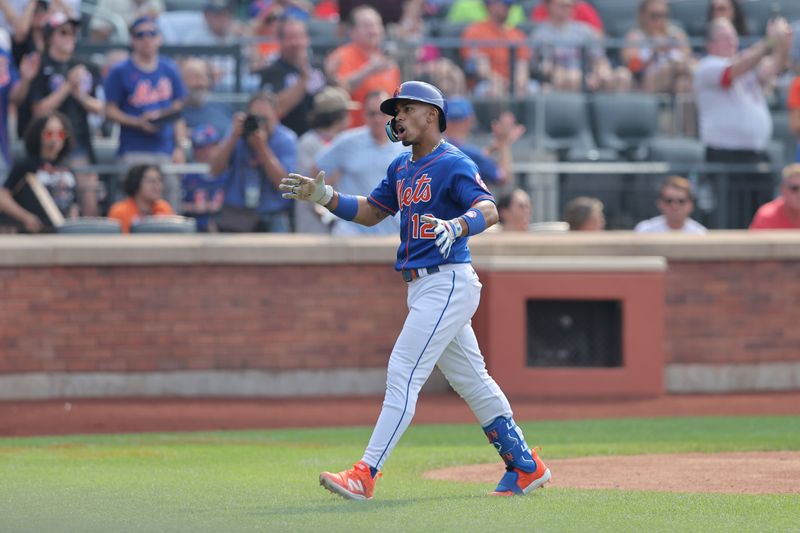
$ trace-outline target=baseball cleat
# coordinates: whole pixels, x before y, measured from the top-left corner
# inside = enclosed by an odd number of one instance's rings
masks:
[[[506,467],[506,472],[491,495],[494,496],[503,496],[526,495],[537,488],[541,487],[551,479],[551,472],[541,460],[538,456],[537,451],[532,449],[531,454],[537,466],[533,472],[527,472],[511,466]]]
[[[367,500],[372,498],[376,479],[372,478],[369,465],[363,461],[358,461],[351,469],[336,473],[325,472],[321,473],[319,479],[321,485],[331,492],[350,500]],[[378,472],[376,478],[382,475]]]

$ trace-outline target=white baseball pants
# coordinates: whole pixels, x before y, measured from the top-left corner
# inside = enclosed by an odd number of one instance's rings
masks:
[[[512,417],[509,401],[488,373],[474,333],[471,326],[471,319],[479,304],[481,285],[471,264],[440,265],[440,272],[416,279],[409,284],[407,301],[409,313],[389,359],[387,377],[387,388],[381,412],[363,458],[366,463],[380,470],[413,418],[420,389],[427,380],[435,364],[439,367],[453,388],[467,403],[482,426],[488,425],[499,416]]]

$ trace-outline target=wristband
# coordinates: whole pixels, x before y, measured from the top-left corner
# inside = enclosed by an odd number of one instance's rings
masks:
[[[468,235],[475,235],[484,231],[487,227],[485,218],[482,212],[476,208],[472,208],[467,210],[463,217],[466,223],[468,230]]]
[[[356,196],[339,193],[338,196],[338,203],[335,209],[329,209],[332,213],[343,220],[352,221],[358,213],[358,199]]]

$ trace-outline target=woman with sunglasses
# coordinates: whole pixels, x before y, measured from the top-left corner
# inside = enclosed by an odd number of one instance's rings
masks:
[[[66,218],[74,218],[79,215],[76,200],[76,180],[72,172],[64,165],[73,145],[70,122],[65,116],[57,111],[34,119],[27,128],[24,138],[26,156],[14,163],[4,184],[0,189],[0,211],[17,221],[19,228],[28,233],[37,233],[53,230],[54,224],[35,192],[37,184],[44,187],[62,216]]]

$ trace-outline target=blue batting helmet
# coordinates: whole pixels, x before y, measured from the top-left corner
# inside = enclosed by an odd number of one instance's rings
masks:
[[[396,108],[398,102],[404,100],[419,101],[436,107],[439,111],[439,129],[442,133],[446,128],[446,123],[447,103],[443,94],[438,88],[431,84],[420,81],[408,81],[401,84],[399,88],[395,90],[394,95],[381,103],[380,109],[385,115],[396,116],[397,113]]]

